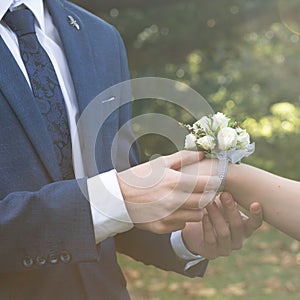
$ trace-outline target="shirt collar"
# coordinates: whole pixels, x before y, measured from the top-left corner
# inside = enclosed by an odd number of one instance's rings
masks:
[[[8,9],[11,9],[22,4],[26,5],[33,13],[37,21],[38,26],[40,27],[42,31],[45,31],[44,9],[44,4],[42,0],[1,0],[0,3],[0,20],[1,20]]]

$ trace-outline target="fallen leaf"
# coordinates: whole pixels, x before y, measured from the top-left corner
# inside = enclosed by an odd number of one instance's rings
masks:
[[[244,282],[239,282],[241,283],[232,284],[228,285],[225,289],[223,289],[222,293],[225,295],[231,295],[240,296],[244,296],[246,293],[245,289],[246,287],[246,283]]]
[[[198,288],[196,289],[194,288],[186,291],[186,295],[192,297],[211,297],[216,295],[217,293],[216,289],[214,288],[205,288],[201,287],[203,288]]]
[[[281,282],[276,278],[271,278],[267,279],[264,283],[267,289],[277,290],[281,288]]]
[[[296,289],[295,285],[291,282],[287,282],[285,285],[285,289],[289,292],[295,292],[296,290]]]
[[[137,270],[130,268],[126,268],[124,271],[124,272],[128,279],[133,280],[139,279],[140,278],[140,274]]]
[[[260,262],[263,263],[275,264],[279,264],[280,261],[279,260],[278,256],[270,254],[266,254],[268,255],[264,255],[260,258]]]
[[[147,290],[151,292],[157,292],[166,288],[166,283],[164,282],[160,282],[152,284],[147,287]]]

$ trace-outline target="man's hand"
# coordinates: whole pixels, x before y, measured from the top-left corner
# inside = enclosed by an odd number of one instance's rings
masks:
[[[203,220],[198,223],[187,223],[182,233],[183,235],[183,239],[188,249],[192,252],[200,255],[208,259],[214,259],[220,256],[229,256],[233,250],[237,250],[241,249],[246,238],[248,238],[255,230],[261,226],[263,219],[262,209],[259,203],[255,202],[250,205],[250,219],[240,213],[237,206],[232,197],[229,193],[223,193],[219,199],[206,207],[207,213],[203,216]]]
[[[137,166],[118,174],[118,180],[128,212],[132,220],[136,227],[160,234],[174,231],[185,228],[186,222],[198,222],[202,220],[202,211],[199,207],[199,200],[204,190],[216,191],[221,181],[216,177],[206,176],[183,173],[179,170],[184,166],[198,162],[203,158],[203,153],[190,151],[183,151],[167,156],[163,156],[154,160]]]

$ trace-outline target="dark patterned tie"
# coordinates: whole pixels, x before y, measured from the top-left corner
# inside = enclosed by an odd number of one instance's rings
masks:
[[[68,124],[68,119],[63,97],[57,77],[53,66],[46,52],[38,41],[35,31],[34,24],[35,19],[33,13],[28,9],[24,8],[10,12],[9,10],[4,17],[6,24],[17,34],[21,56],[26,68],[30,81],[33,93],[47,126],[48,130],[53,142],[63,178],[68,179],[73,178],[72,156],[70,134]]]

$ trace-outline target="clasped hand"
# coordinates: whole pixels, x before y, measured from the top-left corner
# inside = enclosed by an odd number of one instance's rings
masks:
[[[118,179],[128,212],[136,227],[160,234],[169,233],[181,229],[183,230],[183,238],[188,249],[205,257],[211,259],[221,255],[229,255],[232,250],[241,248],[245,238],[251,235],[253,231],[262,224],[262,211],[260,205],[255,202],[251,210],[251,217],[247,219],[241,215],[235,203],[230,195],[226,194],[219,200],[203,209],[199,208],[199,200],[205,195],[211,197],[219,187],[220,181],[217,176],[205,175],[197,175],[181,172],[182,167],[195,164],[204,158],[203,152],[181,151],[168,156],[164,156],[118,173]]]

